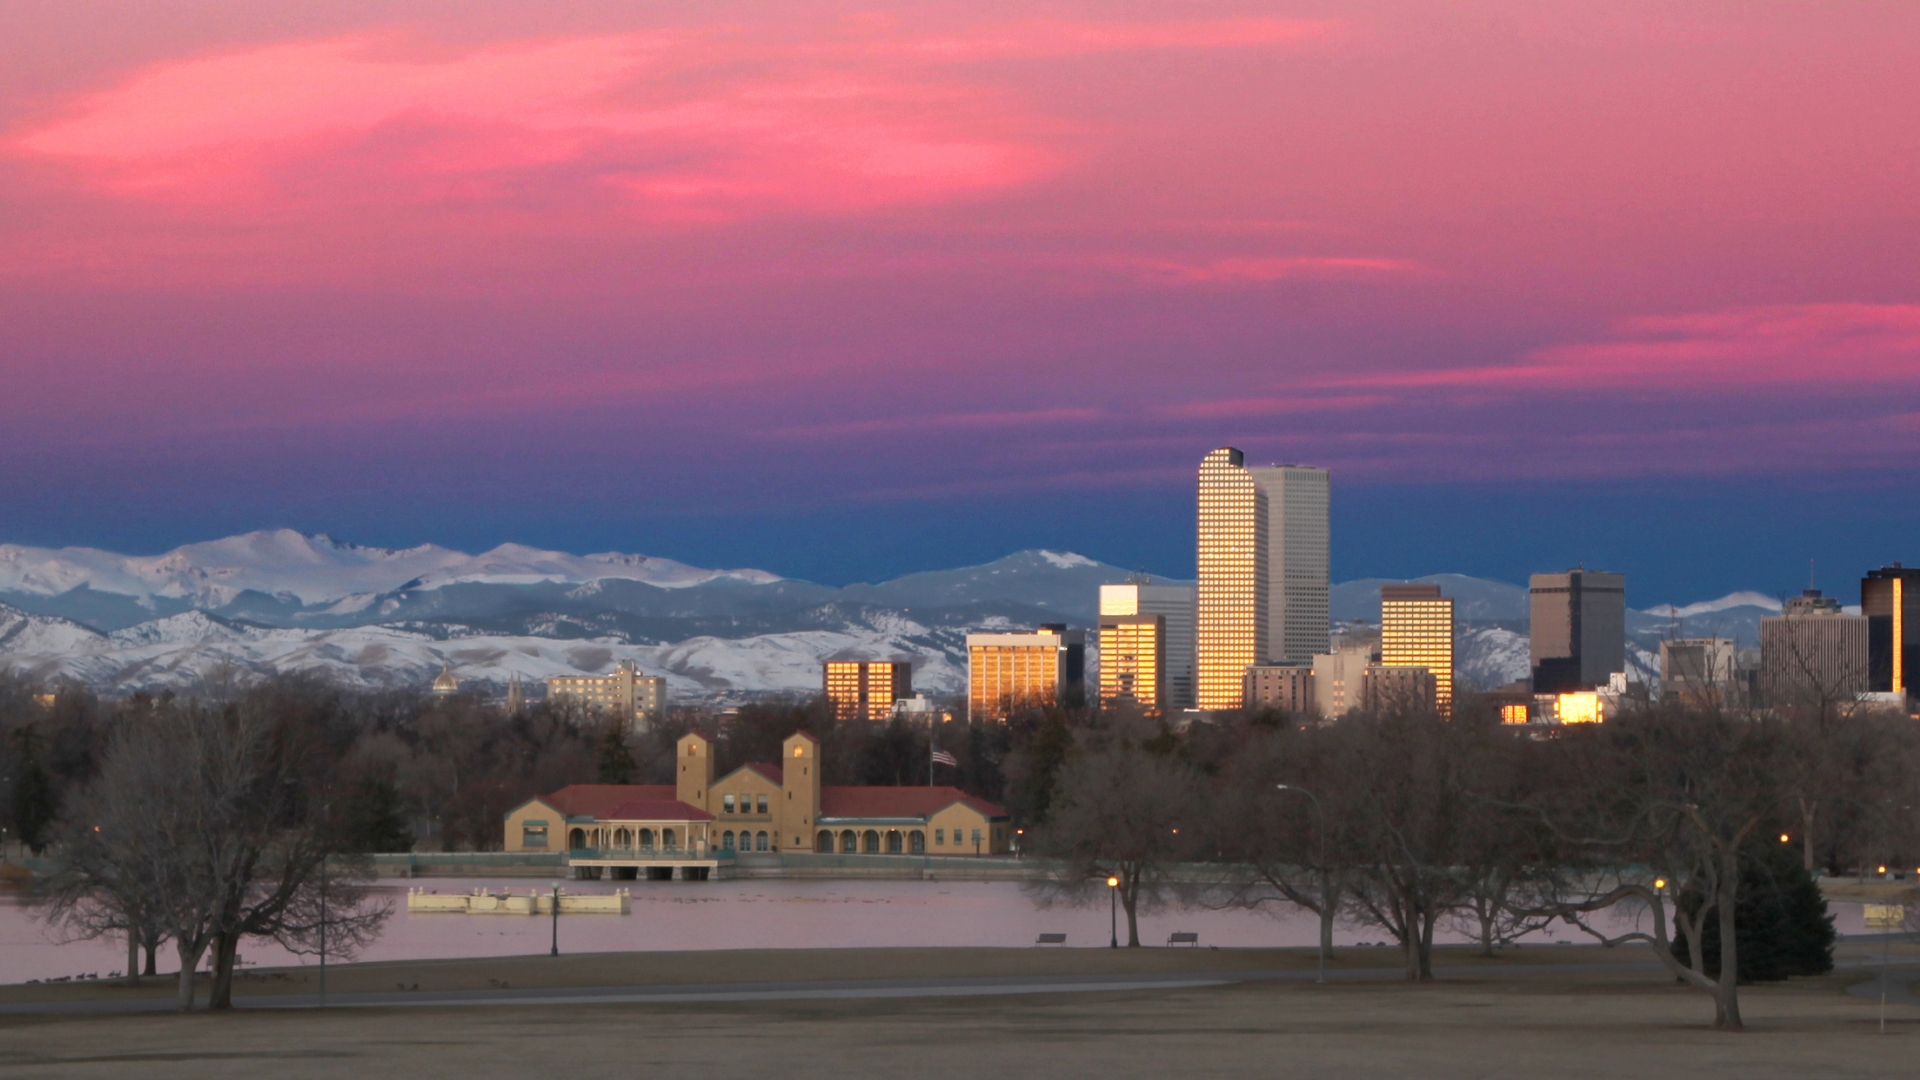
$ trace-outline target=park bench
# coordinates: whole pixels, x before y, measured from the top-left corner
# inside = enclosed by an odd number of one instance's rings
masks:
[[[1199,936],[1197,932],[1174,932],[1168,940],[1168,946],[1179,944],[1186,944],[1197,948]]]
[[[1064,945],[1067,935],[1063,933],[1040,933],[1034,945]]]

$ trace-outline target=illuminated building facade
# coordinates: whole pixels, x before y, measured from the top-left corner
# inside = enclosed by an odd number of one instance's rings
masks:
[[[1329,477],[1326,469],[1295,465],[1277,465],[1247,469],[1266,496],[1267,633],[1265,661],[1306,663],[1329,647]]]
[[[1203,459],[1198,476],[1198,509],[1196,615],[1196,708],[1203,710],[1228,710],[1241,708],[1245,670],[1268,658],[1268,529],[1270,520],[1265,489],[1244,466],[1244,455],[1236,448],[1216,448]]]
[[[1164,674],[1167,669],[1165,619],[1158,615],[1102,616],[1098,628],[1099,666],[1099,704],[1102,709],[1136,709],[1147,714],[1158,715],[1164,711],[1168,699]]]
[[[1624,575],[1577,569],[1562,573],[1531,575],[1529,605],[1533,691],[1539,695],[1606,686],[1612,673],[1625,671],[1625,626]]]
[[[1774,707],[1849,701],[1868,690],[1869,617],[1844,614],[1839,601],[1811,590],[1785,601],[1782,615],[1760,619],[1761,683],[1767,704]]]
[[[584,706],[622,716],[631,724],[657,722],[664,714],[666,703],[666,680],[662,677],[641,675],[633,661],[620,661],[614,672],[605,676],[553,676],[546,681],[549,701],[574,701]]]
[[[1100,618],[1154,615],[1162,618],[1164,626],[1164,666],[1160,669],[1164,686],[1162,691],[1165,707],[1172,709],[1194,708],[1195,616],[1195,588],[1187,585],[1159,585],[1141,581],[1121,584],[1103,584],[1100,588],[1099,610]]]
[[[969,719],[973,722],[1002,721],[1021,709],[1042,707],[1076,699],[1084,692],[1085,634],[1067,630],[1063,624],[1050,624],[1032,633],[994,633],[968,634],[966,639],[969,661]]]
[[[823,662],[823,694],[838,721],[886,720],[893,714],[897,702],[913,696],[911,681],[912,662],[906,659],[872,660],[845,658],[831,658]]]
[[[1861,582],[1861,611],[1868,621],[1868,679],[1870,692],[1911,694],[1920,673],[1920,601],[1920,569],[1909,569],[1896,562],[1890,566],[1868,572]]]
[[[1453,599],[1442,597],[1438,584],[1389,584],[1381,586],[1381,629],[1380,664],[1386,667],[1424,667],[1434,677],[1433,705],[1443,715],[1451,715],[1454,633]]]

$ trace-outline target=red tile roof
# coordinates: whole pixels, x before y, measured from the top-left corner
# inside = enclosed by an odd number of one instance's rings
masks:
[[[607,812],[626,803],[638,801],[676,801],[677,791],[675,785],[642,785],[574,784],[542,797],[544,801],[567,816],[585,815],[603,819]]]
[[[821,788],[821,817],[926,817],[956,803],[962,803],[990,818],[1007,817],[1007,810],[950,786],[924,787],[897,787],[829,785]]]
[[[715,821],[713,815],[684,802],[676,800],[637,800],[621,804],[603,815],[596,815],[600,820],[623,821]]]
[[[742,767],[751,770],[768,779],[778,786],[784,786],[782,766],[776,764],[760,762],[749,762]]]

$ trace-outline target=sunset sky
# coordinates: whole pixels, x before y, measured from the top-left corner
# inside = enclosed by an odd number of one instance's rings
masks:
[[[1510,579],[1579,562],[1627,571],[1633,605],[1803,587],[1809,558],[1842,595],[1865,567],[1920,553],[1920,5],[1724,3],[913,3],[302,3],[11,4],[0,19],[0,541],[151,551],[244,529],[285,525],[368,543],[619,549],[844,583],[1050,546],[1168,574],[1192,574],[1193,470],[1212,446],[1334,470],[1336,579],[1459,571]]]

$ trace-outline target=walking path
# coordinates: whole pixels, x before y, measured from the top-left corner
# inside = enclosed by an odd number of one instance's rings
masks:
[[[875,998],[961,997],[1030,994],[1062,994],[1177,990],[1253,982],[1313,982],[1317,976],[1311,969],[1163,974],[1010,976],[986,978],[938,978],[667,985],[663,986],[383,992],[328,995],[328,1008],[720,1003]],[[57,1015],[165,1012],[176,1008],[172,998],[0,1003],[0,1014]],[[1658,963],[1629,963],[1532,964],[1510,968],[1484,967],[1436,968],[1438,978],[1482,978],[1501,975],[1658,971]],[[307,1009],[321,1006],[316,995],[234,996],[236,1009]],[[1398,981],[1405,976],[1396,966],[1328,971],[1328,981]]]

